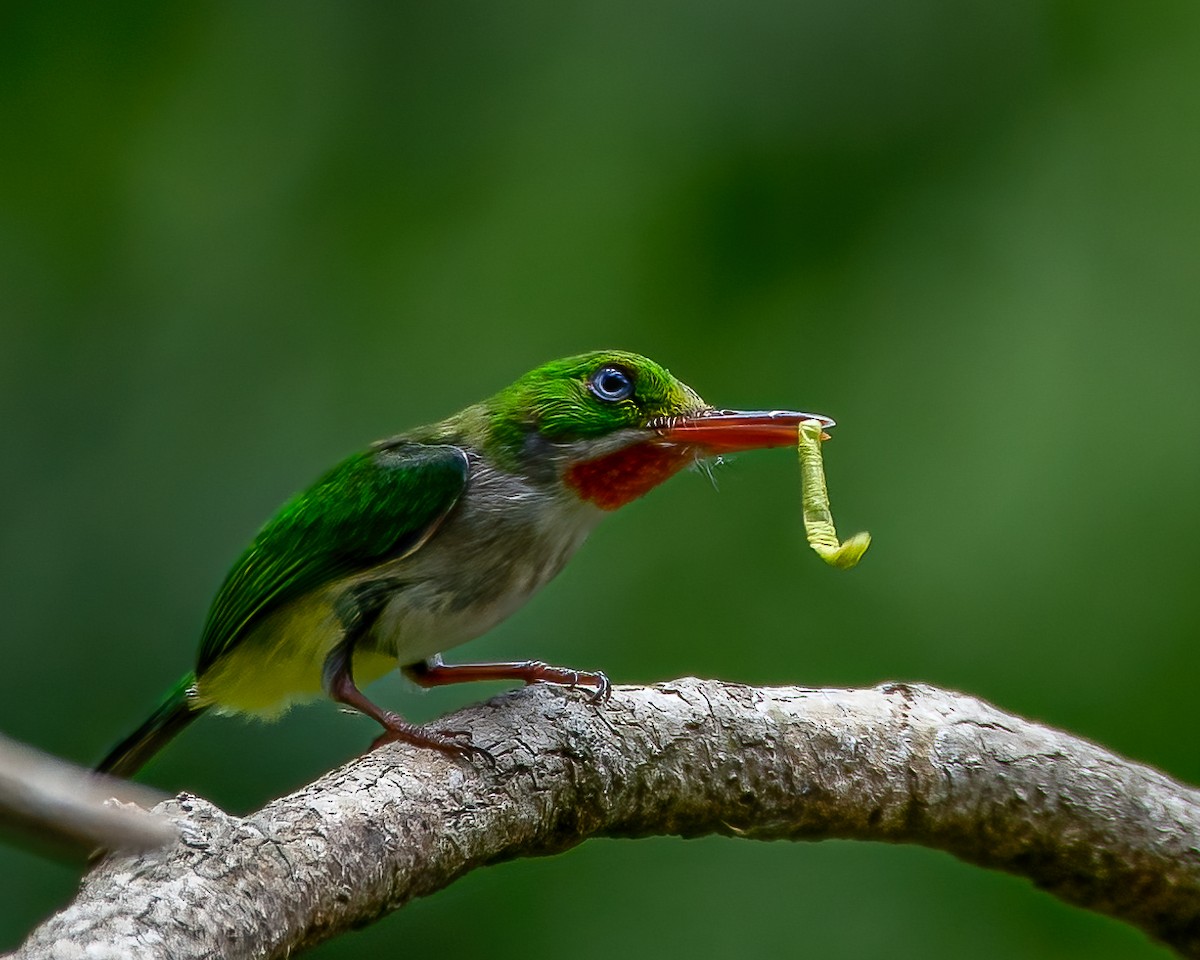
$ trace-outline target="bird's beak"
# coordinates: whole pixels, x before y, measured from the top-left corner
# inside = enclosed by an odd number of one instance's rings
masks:
[[[834,420],[823,415],[788,411],[750,411],[708,410],[695,414],[672,418],[655,427],[662,441],[697,447],[709,455],[730,453],[754,449],[796,445],[798,425],[806,420],[817,421],[825,430],[836,425]],[[822,439],[829,439],[823,432]]]

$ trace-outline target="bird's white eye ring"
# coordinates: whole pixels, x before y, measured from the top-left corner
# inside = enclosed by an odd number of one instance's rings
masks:
[[[592,376],[589,382],[589,387],[592,393],[600,399],[609,402],[616,402],[627,399],[633,395],[634,385],[631,374],[622,367],[607,365],[598,369]]]

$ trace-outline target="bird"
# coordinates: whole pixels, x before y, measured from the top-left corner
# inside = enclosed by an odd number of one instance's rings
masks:
[[[446,663],[441,654],[487,632],[513,613],[560,572],[602,517],[639,497],[691,464],[736,451],[796,444],[798,424],[808,419],[832,428],[832,418],[789,411],[739,411],[714,408],[660,364],[635,353],[604,349],[543,363],[491,397],[446,419],[387,438],[343,460],[278,509],[236,561],[215,596],[202,630],[196,666],[173,687],[150,717],[97,764],[97,772],[130,778],[170,740],[206,711],[274,718],[298,703],[326,697],[375,719],[383,729],[371,748],[396,740],[458,757],[489,756],[463,732],[447,733],[416,725],[369,700],[361,688],[397,667],[421,687],[487,679],[556,684],[587,690],[599,705],[609,698],[612,684],[604,673],[557,667],[538,660],[493,663]]]

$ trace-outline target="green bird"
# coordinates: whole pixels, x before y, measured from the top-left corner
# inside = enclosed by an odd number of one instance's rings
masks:
[[[410,723],[366,698],[360,688],[398,666],[419,686],[502,679],[590,688],[596,701],[607,700],[611,686],[605,674],[555,667],[539,661],[447,665],[440,652],[480,636],[514,612],[560,571],[604,515],[644,494],[689,464],[721,453],[796,444],[798,423],[809,418],[831,427],[831,419],[806,413],[717,411],[659,364],[633,353],[601,350],[541,365],[489,399],[439,422],[381,441],[341,462],[281,508],[240,556],[217,593],[203,630],[196,668],[181,679],[146,722],[111,751],[96,770],[128,777],[204,711],[275,718],[296,703],[326,695],[375,719],[384,731],[373,745],[398,740],[460,756],[487,754],[468,741]]]

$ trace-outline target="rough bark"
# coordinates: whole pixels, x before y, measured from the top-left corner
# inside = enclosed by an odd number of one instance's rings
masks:
[[[1001,712],[977,699],[924,686],[889,685],[867,690],[766,689],[687,679],[648,688],[618,688],[607,706],[593,706],[579,693],[534,686],[467,709],[443,722],[445,728],[466,729],[495,756],[495,767],[454,760],[397,744],[358,759],[245,818],[230,816],[206,801],[184,794],[158,808],[178,818],[181,840],[159,851],[109,858],[86,878],[76,900],[35,930],[15,957],[281,957],[438,890],[473,868],[508,858],[552,853],[591,837],[715,833],[763,839],[859,838],[930,845],[974,863],[1019,874],[1069,902],[1123,919],[1188,956],[1200,957],[1200,792],[1079,738]]]

